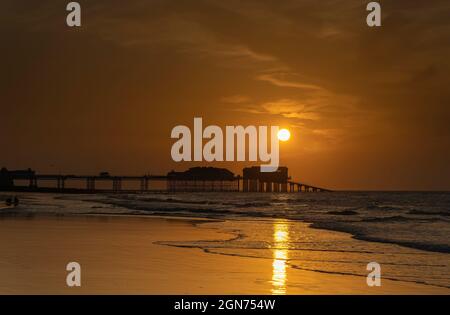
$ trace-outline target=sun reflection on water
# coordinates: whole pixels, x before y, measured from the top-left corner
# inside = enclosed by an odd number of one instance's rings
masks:
[[[274,242],[272,270],[272,294],[286,294],[287,271],[286,264],[288,257],[289,230],[287,222],[283,221],[276,221],[274,224],[274,231],[273,236]]]

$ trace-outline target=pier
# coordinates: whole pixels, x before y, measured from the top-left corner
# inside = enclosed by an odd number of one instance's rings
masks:
[[[183,172],[171,171],[165,175],[121,176],[114,176],[102,171],[99,175],[72,175],[50,174],[37,174],[32,169],[9,171],[3,167],[0,171],[0,191],[25,191],[71,193],[100,193],[104,192],[117,193],[173,192],[264,192],[268,193],[275,192],[287,193],[314,192],[326,192],[330,190],[299,182],[292,181],[288,174],[288,167],[280,167],[277,172],[267,173],[261,173],[259,167],[244,168],[242,177],[234,174],[230,171],[225,169],[209,167],[195,167]],[[125,188],[131,184],[135,188]],[[69,181],[73,185],[68,185]],[[155,184],[159,182],[159,186]]]

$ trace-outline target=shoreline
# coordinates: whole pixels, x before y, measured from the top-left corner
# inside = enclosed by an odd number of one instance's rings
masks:
[[[29,211],[20,213],[16,212],[10,212],[0,213],[0,218],[9,216],[14,217],[47,216],[51,217],[54,216],[58,217],[71,216],[102,216],[140,218],[138,217],[177,219],[197,222],[202,221],[206,223],[209,222],[218,222],[232,219],[257,220],[276,220],[276,217],[266,217],[262,218],[254,217],[227,218],[211,217],[206,216],[201,217],[177,215],[170,215],[169,213],[156,215],[149,213],[148,214],[142,213],[137,214],[129,213],[93,213],[61,213],[43,212],[37,213]],[[365,235],[354,228],[349,228],[335,225],[331,226],[326,223],[303,219],[284,218],[284,220],[288,220],[294,222],[299,222],[309,224],[310,228],[315,229],[340,233],[345,233],[351,235],[351,237],[357,240],[369,242],[375,242],[383,244],[388,244],[397,245],[408,248],[434,253],[450,254],[448,247],[423,245],[419,245],[415,243],[390,240],[385,238],[373,237]],[[5,207],[0,209],[0,211],[6,209],[14,210],[14,207]],[[130,208],[126,209],[145,211],[145,210]]]
[[[311,224],[311,228],[319,229],[329,231],[339,232],[351,234],[354,239],[371,242],[376,242],[384,244],[390,244],[402,246],[408,248],[426,251],[429,252],[450,254],[450,249],[448,245],[440,244],[424,244],[407,241],[396,240],[374,236],[366,234],[360,229],[354,226],[347,226],[345,223],[335,224],[318,220],[314,220],[312,217],[308,218],[292,218],[287,216],[283,219],[307,223]],[[127,209],[141,212],[142,215],[154,215],[151,213],[145,213],[149,209],[137,205],[124,203],[123,200],[119,201],[100,199],[95,199],[91,201],[106,205],[122,207]],[[227,220],[228,218],[224,217],[225,215],[219,212],[214,214],[212,213],[202,213],[198,217],[215,220]],[[263,217],[249,215],[240,217],[230,213],[231,217],[238,219],[247,217],[251,219],[279,219],[275,216],[267,216]],[[170,212],[157,214],[163,216],[171,216]],[[195,217],[193,212],[191,214],[181,217]],[[423,192],[426,193],[442,193],[437,191],[435,192]],[[107,193],[102,196],[109,196]],[[69,197],[67,200],[71,200]]]
[[[114,290],[101,285],[73,291],[61,285],[55,286],[53,282],[52,289],[25,287],[10,288],[13,292],[31,294],[38,292],[46,294],[99,293],[108,294],[138,292],[138,294],[214,294],[271,294],[274,286],[273,273],[273,265],[280,260],[229,255],[221,253],[217,255],[200,248],[183,248],[161,243],[186,241],[199,242],[229,242],[243,236],[234,231],[203,225],[204,223],[221,224],[227,221],[201,218],[126,215],[84,214],[72,214],[59,216],[44,214],[36,214],[32,218],[24,216],[2,217],[0,224],[15,221],[29,226],[42,224],[50,229],[62,230],[59,224],[73,228],[72,223],[80,226],[78,230],[95,234],[96,229],[107,234],[109,229],[114,230],[116,226],[126,227],[127,232],[137,228],[142,232],[134,241],[148,248],[149,252],[164,253],[165,257],[159,258],[169,264],[172,260],[188,262],[193,259],[195,267],[208,270],[212,266],[221,266],[209,279],[201,281],[203,289],[186,286],[180,287],[176,280],[167,291],[144,287],[132,276],[135,289],[126,290],[122,287]],[[289,262],[285,261],[285,272],[290,274],[285,283],[286,289],[279,294],[399,294],[407,293],[416,294],[448,294],[450,290],[429,284],[421,284],[396,280],[383,279],[383,286],[379,288],[371,288],[365,285],[365,279],[359,276],[338,274],[298,269]],[[151,244],[141,242],[149,236],[144,232],[157,226],[162,235],[152,235]],[[126,283],[127,272],[113,268],[115,273],[120,275],[120,282]],[[150,274],[164,273],[166,266],[161,265],[155,270],[151,268],[147,270]],[[129,236],[125,234],[119,237],[123,246],[130,243]],[[104,261],[104,257],[92,257],[87,255],[92,264],[98,264],[98,260]],[[175,227],[178,236],[174,237],[165,231]],[[217,277],[232,278],[217,285]],[[74,233],[66,235],[73,242],[77,241]],[[235,266],[240,266],[238,279],[232,276],[236,273]],[[0,293],[8,293],[7,289],[0,283]],[[134,264],[130,256],[123,265]],[[230,287],[242,288],[242,291],[229,291]],[[54,271],[61,276],[65,273],[62,267],[60,271]],[[214,290],[207,284],[216,282]],[[34,234],[29,236],[35,238],[42,238],[42,236]],[[80,251],[82,247],[75,248],[73,250]],[[133,244],[134,248],[140,253],[139,249]],[[107,242],[103,246],[112,246]],[[177,275],[182,278],[187,274]],[[139,266],[139,269],[149,267]],[[5,228],[0,233],[5,233]],[[11,283],[17,283],[17,279]]]

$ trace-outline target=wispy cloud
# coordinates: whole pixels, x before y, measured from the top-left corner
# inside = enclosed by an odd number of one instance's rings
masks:
[[[303,127],[303,123],[299,121],[314,121],[319,120],[321,116],[320,112],[316,111],[312,108],[308,108],[305,104],[292,99],[281,99],[279,100],[271,101],[256,105],[246,105],[235,108],[232,110],[249,113],[251,114],[278,115],[282,117],[292,119],[298,121]]]
[[[284,73],[271,73],[269,74],[262,74],[257,76],[256,79],[261,81],[265,81],[279,87],[284,87],[301,89],[310,90],[314,90],[318,91],[323,89],[321,87],[313,84],[290,80],[289,81],[288,76],[292,76],[292,74]]]
[[[243,57],[252,59],[256,61],[267,62],[273,61],[277,61],[277,58],[274,57],[266,54],[258,53],[245,46],[229,46],[227,47],[222,47],[222,49],[219,49],[214,52],[216,53],[224,56],[235,57]]]
[[[264,103],[261,106],[265,113],[276,115],[280,115],[286,118],[292,118],[302,120],[320,120],[320,113],[316,112],[310,110],[303,104],[297,101],[290,99],[282,99],[276,101]]]

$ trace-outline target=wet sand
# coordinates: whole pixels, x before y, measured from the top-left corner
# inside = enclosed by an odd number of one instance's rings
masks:
[[[237,235],[208,227],[200,222],[187,219],[119,216],[18,216],[0,216],[0,294],[278,294],[450,294],[450,289],[420,284],[382,279],[382,287],[368,287],[364,277],[322,273],[296,269],[286,264],[274,251],[274,259],[263,259],[210,253],[198,248],[167,246],[164,242],[179,242],[224,240],[233,239]],[[69,288],[66,284],[66,264],[73,261],[80,263],[82,272],[82,287]]]

